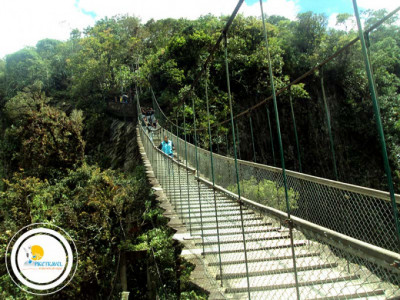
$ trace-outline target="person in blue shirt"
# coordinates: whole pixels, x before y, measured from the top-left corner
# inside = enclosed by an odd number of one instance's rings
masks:
[[[164,152],[166,154],[172,157],[173,157],[173,150],[175,150],[175,149],[174,145],[172,141],[168,139],[168,138],[165,134],[164,139],[161,143],[158,148]]]

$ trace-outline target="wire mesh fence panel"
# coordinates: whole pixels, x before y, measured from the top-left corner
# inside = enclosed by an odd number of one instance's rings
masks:
[[[386,193],[289,171],[287,177],[289,202],[292,215],[318,227],[317,233],[300,224],[287,225],[286,206],[281,169],[238,160],[241,191],[245,205],[241,208],[236,196],[237,186],[233,159],[213,153],[216,189],[212,189],[211,176],[210,152],[197,147],[199,170],[197,180],[193,171],[186,170],[184,140],[169,131],[163,132],[176,142],[176,162],[155,150],[149,136],[142,129],[141,134],[147,153],[151,153],[151,163],[155,167],[157,176],[180,217],[191,230],[192,236],[199,237],[194,241],[202,253],[210,275],[221,284],[227,298],[240,299],[293,299],[344,298],[360,298],[387,299],[399,295],[400,272],[376,262],[361,251],[356,252],[353,246],[325,234],[329,229],[353,238],[391,250],[396,248],[394,226]],[[187,142],[188,167],[196,166],[195,146]],[[291,240],[289,226],[293,235]]]
[[[388,193],[316,177],[287,170],[288,191],[291,214],[358,239],[392,251],[398,251],[399,247],[396,232],[395,222]],[[286,212],[286,207],[282,173],[281,169],[264,165],[238,160],[241,192],[244,197],[262,204]],[[236,185],[234,159],[213,153],[215,180],[216,184],[235,193]],[[199,156],[201,161],[199,171],[201,176],[210,179],[210,152],[203,149],[198,149]],[[194,145],[188,144],[187,148],[189,165],[195,166]],[[400,196],[396,195],[397,199],[400,203]],[[180,158],[184,154],[181,149]],[[179,139],[182,146],[184,141]]]
[[[399,272],[394,272],[382,267],[368,259],[363,259],[360,254],[355,254],[354,248],[334,240],[328,241],[321,231],[321,233],[317,233],[309,231],[305,228],[299,228],[294,234],[296,240],[303,240],[307,241],[301,249],[296,247],[296,260],[299,273],[299,281],[301,298],[334,298],[340,296],[344,299],[353,298],[364,298],[371,297],[374,299],[388,299],[400,296],[399,285]],[[297,257],[301,254],[300,250],[309,253],[316,253],[314,257],[304,260]]]
[[[400,212],[393,210],[391,201],[400,203],[400,194],[390,197],[389,193],[286,170],[285,179],[283,169],[241,160],[235,161],[236,147],[241,158],[239,134],[243,132],[236,115],[236,138],[233,117],[231,112],[232,133],[210,139],[210,144],[214,139],[218,153],[222,148],[226,156],[209,152],[206,141],[203,150],[186,141],[194,139],[183,128],[173,125],[161,110],[153,93],[154,110],[162,130],[157,131],[145,126],[141,127],[141,137],[156,175],[177,213],[195,239],[195,244],[201,251],[210,273],[223,287],[226,297],[236,299],[344,299],[351,298],[394,299],[400,296],[400,248],[395,216]],[[165,136],[174,142],[174,158],[168,157],[153,147]],[[217,44],[224,38],[225,48],[228,97],[231,101],[230,95],[226,28]],[[330,126],[329,112],[327,116],[334,169],[337,177],[334,147]],[[251,109],[248,109],[254,160],[257,159],[252,126]],[[276,118],[279,126],[272,69],[270,65],[270,74]],[[305,75],[318,70],[340,52],[343,48]],[[267,32],[264,28],[266,47],[268,48]],[[280,144],[282,162],[284,162],[283,152]],[[275,164],[274,146],[272,146],[273,159]],[[325,94],[321,77],[322,94]],[[364,36],[360,28],[360,40]],[[387,175],[390,185],[390,171]],[[381,118],[376,118],[379,126]],[[299,150],[296,132],[297,151]],[[183,115],[185,129],[187,124]],[[352,46],[352,41],[345,48]]]

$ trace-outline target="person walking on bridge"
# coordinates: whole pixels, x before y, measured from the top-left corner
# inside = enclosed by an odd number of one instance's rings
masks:
[[[173,150],[175,150],[175,149],[174,145],[172,141],[168,139],[168,138],[165,134],[164,139],[161,143],[158,148],[164,152],[166,154],[172,157],[173,157]]]

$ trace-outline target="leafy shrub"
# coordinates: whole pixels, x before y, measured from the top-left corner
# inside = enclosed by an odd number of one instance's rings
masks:
[[[144,203],[149,194],[145,177],[139,172],[127,178],[120,173],[111,170],[101,171],[98,167],[85,165],[75,170],[69,171],[68,175],[52,184],[45,180],[33,177],[23,177],[22,173],[15,174],[13,178],[5,182],[7,187],[5,192],[0,192],[0,205],[2,209],[0,213],[0,253],[4,255],[7,242],[22,226],[37,222],[47,222],[52,223],[66,230],[74,240],[77,246],[80,261],[73,282],[54,296],[66,299],[93,299],[94,294],[99,299],[107,298],[110,292],[110,283],[119,275],[116,268],[119,254],[119,245],[124,243],[127,238],[133,239],[136,233],[130,231],[131,228],[140,228],[143,224],[142,215],[146,208]],[[0,277],[1,296],[17,296],[21,299],[29,299],[28,295],[16,289],[7,274],[5,268],[4,259],[0,263],[0,271],[6,276]]]
[[[31,176],[49,179],[65,175],[67,170],[81,164],[84,158],[84,148],[85,144],[82,138],[83,118],[82,113],[78,111],[73,111],[69,117],[62,111],[47,104],[50,100],[40,90],[40,86],[33,86],[20,93],[6,103],[5,111],[11,124],[5,131],[4,140],[1,144],[1,157],[8,165],[7,170],[8,176],[22,168],[27,176]]]
[[[287,211],[285,195],[285,190],[283,186],[278,186],[275,182],[268,180],[264,179],[258,182],[255,177],[252,176],[249,180],[241,180],[240,182],[241,192],[244,197],[257,202],[264,205],[286,212]],[[299,193],[290,187],[288,190],[288,195],[290,207],[291,210],[297,209],[298,205]],[[237,184],[233,185],[229,185],[227,189],[232,192],[237,193]]]

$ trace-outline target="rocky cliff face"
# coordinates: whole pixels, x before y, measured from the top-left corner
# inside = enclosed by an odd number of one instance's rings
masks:
[[[128,121],[125,122],[117,119],[114,119],[111,124],[111,130],[110,139],[108,145],[106,145],[106,155],[110,156],[111,162],[111,168],[116,169],[118,168],[124,171],[129,171],[133,170],[140,160],[138,148],[136,139],[136,123]]]

